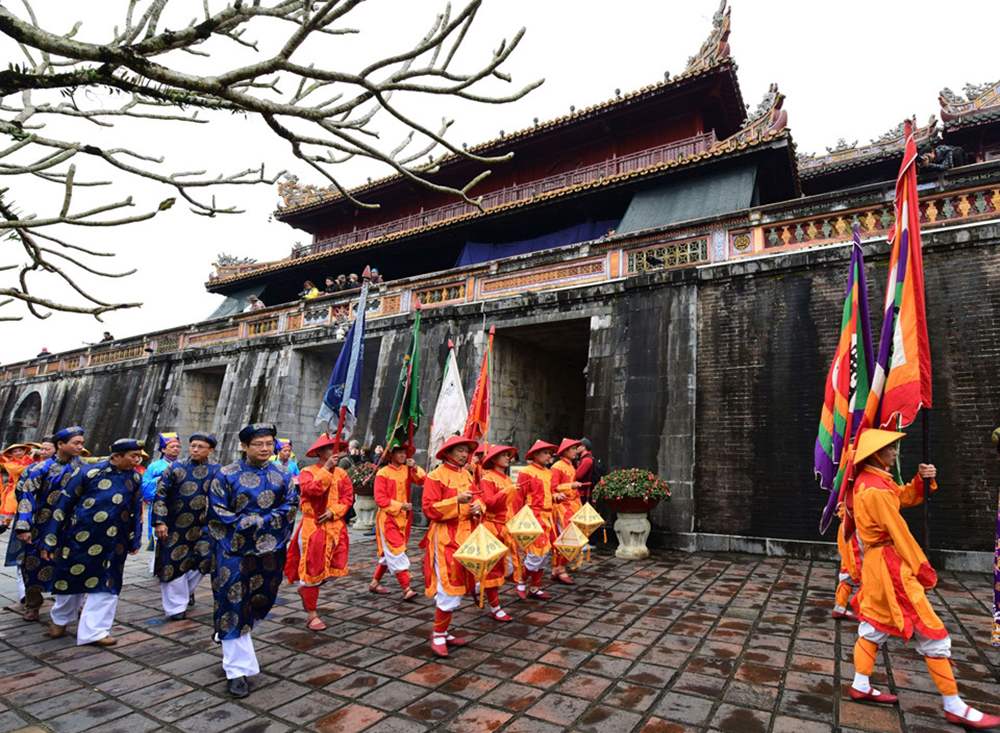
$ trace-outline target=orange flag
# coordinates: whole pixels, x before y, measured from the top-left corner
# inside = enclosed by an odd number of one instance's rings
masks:
[[[469,407],[468,415],[462,437],[473,439],[482,442],[487,436],[490,418],[492,358],[492,347],[496,328],[491,326],[488,339],[488,345],[483,357],[480,371]]]

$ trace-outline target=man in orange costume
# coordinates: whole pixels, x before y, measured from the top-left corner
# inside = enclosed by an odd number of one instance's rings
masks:
[[[329,578],[346,576],[348,572],[349,538],[344,518],[354,503],[353,485],[346,472],[336,464],[344,451],[342,442],[324,434],[319,437],[306,453],[307,457],[317,458],[319,462],[302,470],[299,477],[301,519],[290,542],[285,567],[285,574],[289,582],[299,584],[299,593],[308,616],[307,629],[321,631],[327,628],[317,612],[319,587]]]
[[[542,528],[542,533],[527,549],[524,561],[525,574],[528,586],[525,592],[522,586],[518,586],[518,595],[523,598],[533,598],[539,600],[548,600],[551,596],[541,589],[542,568],[547,555],[551,552],[553,542],[558,536],[555,519],[556,505],[567,499],[566,492],[572,485],[555,485],[552,471],[548,467],[557,446],[537,439],[526,454],[529,464],[518,474],[518,486],[524,502],[528,504]]]
[[[523,587],[522,571],[518,554],[519,548],[505,525],[521,508],[523,503],[519,489],[510,479],[508,474],[510,464],[517,456],[517,449],[510,446],[493,445],[485,454],[481,462],[482,475],[479,487],[486,510],[483,521],[487,528],[508,547],[515,582]],[[490,571],[483,582],[484,591],[492,617],[498,622],[509,622],[514,619],[500,607],[499,590],[504,582],[507,566],[507,558],[502,558]]]
[[[35,462],[32,451],[41,447],[38,443],[24,444],[18,444],[9,445],[0,454],[0,470],[0,513],[3,526],[7,526],[17,511],[17,501],[15,497],[15,487],[22,473]]]
[[[851,532],[850,538],[846,534],[847,524],[845,520],[845,507],[841,504],[837,507],[837,512],[840,522],[837,532],[837,542],[840,561],[840,566],[832,618],[839,620],[843,619],[856,620],[856,617],[849,607],[852,592],[860,585],[861,573],[862,549],[856,531]]]
[[[582,506],[579,491],[583,484],[575,480],[576,470],[574,462],[583,447],[581,441],[564,437],[559,446],[557,452],[558,459],[552,466],[552,485],[558,487],[565,497],[554,510],[553,515],[555,520],[557,536],[571,523],[571,518]],[[553,579],[564,584],[574,584],[567,570],[565,558],[556,552],[552,556],[552,565]]]
[[[1000,717],[985,714],[965,704],[959,695],[950,660],[951,639],[924,592],[937,584],[936,573],[910,532],[900,512],[901,507],[915,506],[923,502],[924,482],[931,481],[930,490],[936,490],[936,468],[929,464],[919,464],[917,477],[903,487],[895,483],[889,469],[896,464],[899,442],[904,433],[870,429],[859,436],[854,459],[858,472],[854,487],[853,519],[865,552],[862,566],[861,589],[853,601],[860,621],[854,653],[855,675],[849,694],[852,699],[885,704],[897,703],[896,696],[873,689],[869,679],[880,647],[890,635],[908,639],[915,635],[917,651],[923,655],[932,679],[942,696],[946,721],[971,729],[985,729],[1000,726]]]
[[[403,601],[410,601],[419,594],[411,588],[410,563],[406,551],[413,520],[410,488],[413,483],[423,485],[426,475],[407,454],[407,446],[395,445],[389,453],[389,464],[379,469],[374,480],[374,497],[378,510],[375,521],[376,538],[378,558],[374,575],[369,585],[369,591],[378,594],[390,593],[380,582],[387,570],[394,574],[403,590]]]
[[[474,520],[478,519],[484,511],[484,504],[474,497],[473,479],[465,468],[470,455],[479,444],[474,440],[454,435],[442,445],[435,457],[443,462],[425,478],[422,500],[423,513],[429,519],[429,527],[420,547],[425,548],[424,575],[427,596],[435,599],[436,608],[431,645],[432,654],[439,657],[447,657],[449,646],[456,647],[464,646],[468,640],[452,635],[448,631],[453,612],[460,606],[462,596],[471,591],[474,584],[473,576],[454,558],[454,554],[471,532]]]

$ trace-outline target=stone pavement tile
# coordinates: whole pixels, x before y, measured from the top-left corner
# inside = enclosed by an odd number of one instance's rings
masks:
[[[529,661],[499,655],[491,658],[478,666],[477,671],[487,675],[507,679],[511,678],[529,665]]]
[[[713,698],[717,698],[722,695],[727,680],[721,677],[685,672],[678,677],[671,688],[676,691],[692,693],[698,695]]]
[[[778,707],[779,712],[790,716],[824,721],[831,720],[834,712],[835,698],[829,694],[820,694],[786,689],[781,696]]]
[[[523,717],[518,717],[504,729],[504,733],[561,733],[566,730],[563,726],[556,725],[531,718]]]
[[[562,682],[555,688],[558,692],[572,695],[592,700],[597,700],[612,683],[610,679],[584,673],[573,673],[564,678]]]
[[[606,656],[598,654],[592,657],[585,662],[578,670],[614,679],[620,678],[632,664],[629,660]]]
[[[610,705],[628,710],[641,712],[647,710],[661,692],[662,688],[654,688],[622,681],[616,684],[605,697],[602,702]]]
[[[437,687],[461,672],[461,670],[438,662],[430,662],[401,677],[403,680],[409,682],[433,689]]]
[[[842,727],[849,728],[875,733],[900,733],[901,729],[898,711],[894,706],[890,706],[867,704],[861,704],[846,700],[839,700],[839,721]]]
[[[9,733],[13,731],[17,731],[27,726],[27,722],[16,713],[9,710],[0,714],[0,733]],[[44,733],[44,729],[39,728],[35,729],[40,733]]]
[[[801,719],[782,715],[778,715],[774,720],[772,733],[832,733],[833,729],[832,725],[827,723]]]
[[[824,695],[832,695],[834,691],[834,686],[833,679],[825,676],[798,672],[789,672],[786,674],[784,687],[788,689],[814,693]]]
[[[360,698],[360,702],[367,705],[390,711],[398,711],[423,697],[428,692],[425,688],[398,680],[393,680]]]
[[[589,709],[579,719],[573,730],[578,730],[584,733],[621,733],[625,731],[630,731],[638,725],[642,717],[638,714],[603,705],[599,705]]]
[[[511,718],[511,713],[493,708],[480,705],[476,705],[459,713],[448,725],[446,729],[452,733],[489,732],[496,731]]]
[[[602,654],[625,659],[636,660],[650,649],[648,645],[634,643],[623,641],[613,641],[602,650]]]
[[[165,679],[159,683],[126,693],[115,697],[126,704],[136,708],[144,709],[181,695],[191,692],[194,688],[178,680],[172,679]]]
[[[724,696],[725,702],[740,706],[756,708],[769,711],[774,709],[779,695],[779,688],[751,684],[738,681],[733,681],[726,690]]]
[[[751,647],[743,655],[744,660],[758,664],[783,669],[786,665],[787,652],[763,649],[755,649]]]
[[[679,668],[686,664],[690,656],[690,652],[682,650],[674,650],[660,646],[657,646],[650,649],[640,660],[645,662],[673,668]]]
[[[164,722],[171,723],[184,717],[191,715],[192,711],[197,711],[221,704],[223,700],[203,690],[195,690],[195,691],[182,695],[144,709],[144,712]]]
[[[833,677],[835,670],[835,662],[833,658],[823,658],[805,655],[793,654],[790,661],[789,668],[796,671],[825,675],[829,677]]]
[[[568,726],[590,705],[591,701],[556,693],[546,693],[525,711],[527,715],[560,725]]]
[[[637,662],[628,671],[624,679],[632,683],[655,687],[664,688],[668,685],[677,672],[677,669],[650,664],[643,662]]]
[[[503,682],[496,678],[481,675],[471,671],[465,671],[448,680],[438,687],[440,691],[449,694],[454,694],[471,700],[479,698]]]
[[[351,699],[358,698],[364,695],[389,681],[389,678],[362,671],[358,671],[326,686],[325,690]]]
[[[58,716],[99,702],[105,699],[103,695],[93,690],[81,689],[45,698],[25,706],[24,711],[42,720],[47,720]]]
[[[16,691],[28,687],[32,687],[62,677],[62,673],[58,670],[47,667],[39,667],[32,670],[0,677],[0,696],[7,696]]]
[[[700,649],[700,653],[707,656],[732,659],[738,657],[742,652],[743,646],[740,644],[709,640],[704,643]]]
[[[299,728],[314,720],[327,715],[343,706],[344,702],[322,692],[312,691],[309,695],[299,698],[292,702],[270,711],[272,715]]]
[[[696,725],[701,725],[705,723],[713,706],[713,701],[679,693],[671,692],[664,695],[662,699],[658,702],[653,710],[654,714],[671,722],[689,723]]]
[[[296,675],[301,672],[314,669],[323,664],[327,660],[303,653],[294,653],[289,656],[281,659],[269,665],[261,664],[262,667],[266,666],[269,672],[277,676],[286,677],[290,677]]]
[[[449,665],[465,669],[470,669],[477,668],[489,658],[490,653],[485,651],[463,647],[462,649],[450,649]]]
[[[519,673],[512,679],[516,682],[543,688],[549,688],[561,681],[566,674],[566,670],[556,667],[536,663],[527,667]]]
[[[515,683],[509,682],[500,685],[482,698],[481,702],[517,712],[525,711],[543,694],[540,690]]]
[[[90,670],[103,665],[109,665],[120,661],[120,657],[108,651],[96,651],[95,647],[90,646],[80,647],[87,650],[91,653],[79,657],[60,662],[52,663],[56,668],[66,673],[76,673]]]
[[[942,705],[940,694],[919,693],[907,690],[903,690],[899,692],[899,706],[909,719],[909,714],[926,716],[932,718],[941,714]]]
[[[201,652],[195,652],[165,664],[161,664],[157,665],[157,669],[173,675],[182,676],[211,665],[220,665],[220,660],[215,656]],[[260,662],[263,667],[267,667],[266,662]]]
[[[534,661],[551,650],[551,645],[541,643],[527,640],[521,640],[507,647],[504,653],[507,655],[530,661]]]
[[[944,720],[943,716],[940,712],[934,716],[925,716],[905,715],[906,729],[909,733],[950,733],[953,731],[957,733],[964,729],[957,726],[951,725]]]
[[[698,729],[679,723],[670,722],[654,716],[645,723],[638,733],[696,733]]]
[[[294,729],[282,723],[264,718],[257,718],[231,728],[227,729],[226,733],[287,733]]]
[[[422,723],[435,724],[447,719],[463,708],[468,703],[464,699],[436,692],[431,693],[412,703],[403,710],[404,714]]]
[[[234,702],[227,702],[207,709],[173,723],[175,727],[186,733],[215,733],[255,718],[256,714],[252,711]]]
[[[712,728],[727,733],[767,733],[772,715],[758,710],[725,704],[718,708],[711,722]]]
[[[374,673],[391,677],[400,677],[425,664],[427,660],[422,658],[401,654],[397,654],[385,659],[371,665],[366,669]]]
[[[130,714],[131,710],[126,706],[116,701],[110,700],[103,700],[88,707],[64,714],[46,721],[47,726],[57,733],[76,733],[89,730],[102,729],[106,723]]]
[[[333,663],[328,662],[294,674],[291,679],[314,688],[318,688],[323,687],[353,673],[354,669]]]
[[[83,671],[76,674],[77,678],[92,685],[101,682],[112,680],[122,676],[134,674],[144,669],[144,668],[133,662],[122,660],[115,663]]]
[[[59,695],[80,688],[81,684],[71,677],[60,677],[42,684],[19,690],[15,694],[8,696],[10,700],[15,701],[18,706],[24,706],[34,702]]]
[[[428,730],[427,726],[405,718],[399,717],[386,717],[365,730],[365,733],[423,733]]]
[[[263,687],[254,686],[251,697],[245,701],[254,707],[264,710],[270,710],[292,701],[312,691],[309,687],[286,680],[278,680]]]
[[[784,673],[782,669],[778,669],[750,662],[742,662],[736,670],[735,675],[736,679],[752,684],[771,685],[776,686],[780,684]]]

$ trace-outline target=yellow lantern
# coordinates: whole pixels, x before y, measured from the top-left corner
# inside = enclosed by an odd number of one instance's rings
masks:
[[[543,529],[531,509],[527,504],[507,522],[507,528],[511,535],[522,549],[526,549],[530,545],[542,534]]]
[[[556,539],[553,545],[558,552],[570,562],[577,560],[580,556],[587,543],[587,538],[574,523],[570,523],[566,527]]]
[[[575,512],[570,521],[574,525],[588,538],[599,528],[605,523],[603,519],[590,503],[588,502]]]
[[[507,553],[508,549],[485,525],[479,524],[457,550],[454,555],[455,559],[473,575],[477,580],[482,581],[499,560]]]

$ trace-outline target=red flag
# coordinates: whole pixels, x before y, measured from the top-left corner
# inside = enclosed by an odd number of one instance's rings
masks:
[[[495,327],[491,327],[489,334],[487,348],[484,354],[480,371],[469,407],[468,415],[462,437],[470,438],[481,442],[487,437],[490,418],[492,357],[492,349],[495,332]]]

